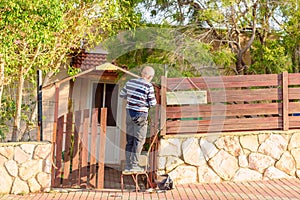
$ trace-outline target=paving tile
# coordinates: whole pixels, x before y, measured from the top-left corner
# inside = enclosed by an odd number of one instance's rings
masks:
[[[300,184],[300,180],[298,179],[286,179],[282,180],[278,180],[279,184],[282,187],[288,190],[290,194],[292,194],[294,198],[300,199],[300,194],[299,190]]]
[[[47,193],[39,193],[23,195],[1,195],[0,200],[6,199],[7,200],[15,200],[19,199],[26,200],[38,199],[41,200],[45,199],[56,200],[62,199],[73,200],[85,200],[102,199],[113,200],[111,199],[120,200],[163,200],[196,200],[194,199],[213,200],[219,199],[222,200],[265,200],[300,200],[300,180],[295,178],[292,179],[284,179],[260,181],[240,182],[235,183],[231,182],[208,184],[194,184],[176,185],[174,189],[169,191],[159,192],[161,190],[155,190],[151,193],[147,192],[135,192],[135,190],[126,190],[122,193],[119,188],[117,189],[93,190],[66,190],[70,192],[59,192],[59,191]]]
[[[205,184],[197,184],[196,186],[201,195],[202,197],[203,195],[203,199],[211,199],[211,198],[208,192],[205,187]]]
[[[214,186],[210,184],[204,184],[204,187],[206,191],[210,197],[210,199],[220,199],[218,195],[219,192],[218,191],[214,191],[216,190],[215,186]]]
[[[225,187],[222,186],[222,184],[217,184],[213,183],[208,185],[210,185],[210,186],[215,192],[219,199],[227,199],[231,197],[230,193],[227,192]]]
[[[189,197],[191,200],[195,200],[199,199],[199,197],[198,199],[195,193],[194,189],[189,183],[186,188],[185,186],[185,188],[186,192]]]
[[[221,184],[218,185],[222,185],[225,189],[226,187],[227,192],[230,193],[230,194],[233,200],[234,199],[242,199],[241,195],[238,193],[236,189],[229,184],[228,183],[225,183]]]
[[[224,200],[225,199],[236,199],[237,197],[234,190],[230,187],[225,187],[229,185],[223,184],[215,184],[218,188],[223,194],[223,196],[225,196]]]
[[[204,197],[201,193],[198,188],[195,184],[189,184],[189,186],[193,192],[197,200],[198,199],[204,199]]]
[[[171,189],[173,190],[166,191],[164,194],[164,196],[165,196],[167,200],[172,199],[174,199],[172,191],[175,189]]]
[[[269,198],[273,197],[271,196],[274,192],[268,188],[266,187],[261,187],[261,184],[260,184],[256,182],[251,182],[247,183],[247,186],[252,188],[256,191],[255,195],[257,196],[255,197],[259,199],[264,198]]]
[[[180,199],[188,199],[189,200],[194,198],[190,198],[190,197],[187,193],[186,188],[188,187],[181,185],[179,185],[175,188],[177,189],[180,196]]]
[[[175,188],[171,190],[171,196],[170,194],[171,198],[172,199],[180,199],[180,195],[178,194],[178,190]]]
[[[268,194],[271,194],[269,195],[275,198],[289,198],[289,194],[287,194],[286,190],[283,189],[282,185],[279,185],[275,182],[265,181],[261,181],[263,182],[257,182],[258,185],[265,190],[269,190],[273,192]]]
[[[104,193],[97,191],[95,193],[94,199],[102,199],[102,194]]]
[[[231,182],[228,182],[227,184],[236,190],[239,195],[240,195],[242,199],[246,200],[248,199],[250,200],[250,198],[247,194],[247,190],[246,189],[242,187],[242,185]]]

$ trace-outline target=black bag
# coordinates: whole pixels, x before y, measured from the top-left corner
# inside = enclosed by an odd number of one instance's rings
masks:
[[[167,174],[161,176],[166,177],[161,181],[157,183],[157,184],[160,190],[169,190],[173,189],[173,181],[169,175]]]

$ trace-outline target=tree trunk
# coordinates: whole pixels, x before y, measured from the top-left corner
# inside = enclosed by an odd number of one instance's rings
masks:
[[[293,72],[295,73],[299,73],[300,71],[300,52],[299,54],[300,50],[300,46],[298,45],[297,44],[292,57],[293,65]]]
[[[0,55],[0,110],[2,107],[2,97],[4,86],[4,68],[5,64],[4,59],[3,60],[1,53]]]
[[[18,83],[18,88],[17,92],[16,107],[15,116],[14,118],[13,129],[11,141],[14,142],[16,142],[18,137],[19,132],[20,132],[21,114],[21,109],[23,93],[24,81],[24,77],[23,72],[24,74],[24,69],[22,65],[19,72]]]
[[[21,138],[20,140],[22,141],[26,141],[31,140],[30,135],[25,134],[28,133],[30,130],[30,128],[28,124],[27,124],[24,132],[22,133],[21,134]],[[46,76],[44,77],[43,82],[43,86],[48,84],[50,80],[50,79],[55,73],[53,71],[49,71],[51,72],[48,72]],[[35,102],[35,105],[30,117],[30,121],[34,121],[37,117],[37,102]],[[36,91],[33,92],[33,93],[36,98]]]

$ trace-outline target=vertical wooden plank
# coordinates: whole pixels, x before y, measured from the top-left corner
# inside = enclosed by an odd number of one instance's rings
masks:
[[[152,173],[154,170],[154,163],[155,165],[154,161],[153,154],[152,156],[153,149],[148,150],[149,152],[148,158],[149,160],[148,159],[149,167],[149,177],[151,181],[153,177],[153,173]],[[155,117],[154,119],[150,119],[154,121],[154,122],[152,125],[151,123],[150,129],[150,133],[149,146],[152,142],[152,141],[154,138],[156,130],[155,128]]]
[[[80,160],[79,152],[80,154],[79,141],[79,137],[81,129],[81,116],[82,112],[80,110],[75,112],[75,119],[74,138],[74,143],[73,150],[72,155],[73,153],[72,160],[72,185],[73,183],[76,185],[80,185],[80,172],[79,168]]]
[[[71,163],[70,161],[71,157],[70,152],[71,154],[71,139],[73,123],[73,113],[71,112],[67,114],[66,121],[65,147],[64,156],[64,170],[63,185],[67,187],[71,186],[70,185],[71,178],[70,175],[70,167]]]
[[[161,120],[160,125],[162,130],[161,131],[161,136],[166,135],[166,125],[165,127],[166,119],[166,96],[167,78],[164,76],[162,76],[161,79],[161,101],[160,99],[161,105]]]
[[[84,111],[83,118],[83,130],[81,136],[81,169],[80,167],[81,173],[80,171],[81,179],[81,185],[83,185],[87,184],[88,166],[88,143],[89,125],[89,109],[85,109]]]
[[[157,180],[157,162],[157,161],[158,143],[158,137],[155,137],[155,142],[154,146],[152,150],[151,156],[152,162],[152,170],[150,174],[150,180],[152,181],[152,185],[153,185],[156,183],[153,181]],[[154,134],[158,134],[159,128],[159,122],[160,112],[158,107],[156,107],[155,127]]]
[[[283,111],[282,115],[283,119],[282,118],[283,124],[283,129],[284,131],[289,130],[289,119],[288,115],[289,111],[288,104],[289,104],[288,93],[288,74],[287,72],[283,72],[282,75],[282,99],[283,97],[282,101],[283,107],[282,111]]]
[[[53,128],[52,137],[52,159],[53,163],[56,163],[55,152],[57,147],[56,146],[56,142],[57,126],[58,114],[59,96],[59,84],[56,84],[55,87],[55,99],[54,116]],[[55,172],[55,167],[56,166],[52,165],[52,170],[51,185],[55,185],[55,175],[54,170]]]
[[[104,187],[104,171],[105,153],[106,135],[106,131],[107,113],[107,108],[101,108],[101,112],[100,131],[100,140],[98,165],[98,175],[97,188],[99,189],[103,189]]]
[[[97,138],[97,134],[98,116],[98,109],[96,108],[95,107],[92,111],[92,120],[91,137],[91,141],[90,160],[90,176],[89,174],[90,179],[90,183],[91,187],[96,187],[96,158],[97,154],[96,150]]]
[[[55,158],[56,162],[55,163],[56,167],[55,174],[54,186],[56,187],[60,186],[61,182],[62,170],[62,144],[63,136],[64,120],[64,116],[62,116],[58,118],[57,122],[57,126],[56,143],[56,151]]]

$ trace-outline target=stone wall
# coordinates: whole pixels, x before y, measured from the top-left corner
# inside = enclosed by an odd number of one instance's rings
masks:
[[[242,181],[274,179],[296,177],[300,178],[300,130],[283,132],[283,131],[246,133],[233,133],[225,135],[205,135],[201,137],[201,135],[196,135],[188,136],[178,135],[162,138],[160,142],[158,161],[158,169],[159,174],[163,174],[168,173],[175,183],[213,183],[225,181]]]
[[[0,194],[25,194],[31,192],[50,191],[51,183],[51,144],[47,142],[33,142],[31,143],[0,143]]]

